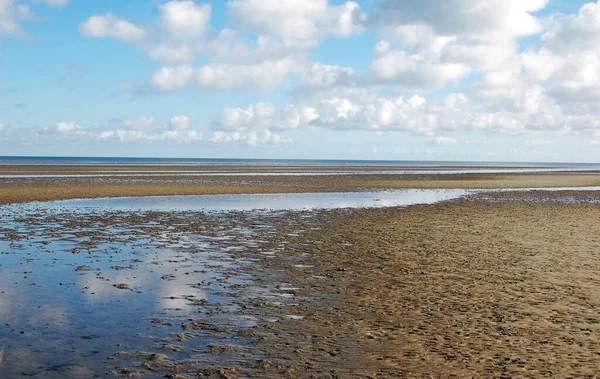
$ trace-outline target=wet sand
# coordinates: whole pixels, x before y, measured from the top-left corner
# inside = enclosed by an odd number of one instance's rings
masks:
[[[84,237],[90,228],[150,225],[155,234],[168,226],[172,243],[182,236],[204,234],[217,236],[228,228],[270,226],[253,237],[257,243],[245,249],[228,251],[234,261],[250,261],[227,274],[251,278],[252,286],[225,288],[235,298],[236,316],[257,320],[254,326],[226,329],[189,320],[181,326],[186,333],[211,332],[226,339],[211,345],[211,358],[179,361],[169,351],[114,351],[118,359],[126,357],[133,362],[110,374],[117,377],[137,376],[192,378],[202,374],[211,377],[592,377],[600,371],[600,215],[600,192],[567,191],[552,193],[493,193],[445,203],[397,208],[270,213],[254,215],[241,212],[210,216],[181,213],[153,213],[100,219],[71,217],[62,221],[67,230],[80,230]],[[484,175],[403,180],[351,177],[334,183],[332,178],[278,178],[264,186],[223,185],[213,190],[299,191],[327,189],[404,188],[418,183],[426,188],[470,188],[600,185],[597,175],[568,174]],[[93,182],[77,185],[61,179],[31,191],[27,185],[3,180],[3,202],[84,196],[89,193],[108,196],[137,193],[145,188],[159,194],[172,185],[122,184],[99,189]],[[49,219],[42,212],[36,221],[22,220],[39,233]],[[211,187],[198,184],[198,188],[181,187],[188,191],[211,191]],[[14,193],[16,188],[29,189],[27,194]],[[58,239],[62,229],[54,227]],[[305,180],[305,185],[290,186]],[[161,320],[159,326],[173,321]]]
[[[0,175],[10,175],[0,179],[0,204],[22,202],[105,197],[229,194],[332,192],[348,192],[384,189],[402,189],[415,188],[431,189],[524,188],[600,186],[600,175],[596,172],[513,173],[503,174],[476,173],[436,174],[438,170],[449,169],[442,167],[288,167],[257,166],[247,167],[209,166],[200,168],[194,167],[128,166],[122,167],[69,166],[0,166]],[[321,175],[294,176],[293,174],[276,176],[260,175],[260,173],[291,173],[317,173]],[[14,175],[40,175],[83,175],[80,177],[19,177]],[[193,172],[180,176],[177,171],[202,170],[202,175],[194,176]],[[385,173],[399,169],[418,171],[410,174]],[[327,172],[334,172],[344,170],[344,175],[322,175]],[[143,175],[148,171],[155,171],[163,174]],[[222,175],[223,170],[240,176]],[[122,176],[131,171],[136,171],[134,176]],[[109,176],[91,176],[98,173]],[[363,171],[361,175],[351,171]]]
[[[430,206],[341,212],[321,230],[304,235],[288,246],[286,259],[265,261],[271,275],[263,277],[289,283],[298,302],[292,312],[305,316],[304,320],[288,320],[275,326],[264,326],[255,332],[265,341],[265,349],[272,358],[256,368],[261,375],[291,377],[457,377],[594,377],[600,370],[600,253],[600,208],[596,205],[562,204],[562,194],[554,194],[554,202],[538,203],[516,202],[514,193],[509,203],[501,195],[498,201],[463,200]],[[290,260],[295,263],[313,268],[290,269]]]

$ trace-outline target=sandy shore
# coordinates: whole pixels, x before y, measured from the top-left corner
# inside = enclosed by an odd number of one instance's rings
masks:
[[[195,175],[191,173],[176,175],[179,170],[190,170],[191,167],[144,167],[48,166],[6,166],[0,168],[0,175],[8,175],[0,179],[0,204],[21,202],[59,200],[63,199],[132,196],[274,193],[325,192],[345,192],[387,189],[421,188],[425,189],[478,188],[511,188],[600,186],[600,176],[596,173],[572,173],[558,172],[554,173],[464,174],[436,174],[435,171],[444,168],[426,168],[427,173],[401,174],[392,174],[380,172],[399,168],[381,167],[327,167],[323,168],[263,167],[227,167],[213,166],[191,169],[214,172],[208,175]],[[299,172],[316,172],[320,174],[340,170],[349,171],[343,175],[315,175],[299,176],[289,175],[267,176],[259,173],[280,172]],[[34,175],[38,174],[71,175],[83,175],[75,177],[19,177],[13,175]],[[219,174],[222,169],[239,176],[230,176]],[[132,170],[142,171],[131,177],[125,173]],[[143,175],[148,170],[157,171],[161,174]],[[363,174],[352,174],[352,170],[363,171]],[[95,173],[109,176],[88,176]],[[416,167],[411,169],[424,170]]]
[[[237,268],[238,272],[253,278],[255,288],[270,289],[287,294],[284,306],[256,297],[250,289],[239,292],[239,315],[259,320],[257,325],[237,331],[230,341],[245,341],[243,350],[216,349],[231,365],[211,369],[215,377],[566,377],[594,377],[600,370],[600,222],[600,191],[570,191],[566,192],[493,193],[445,203],[397,208],[297,212],[269,215],[266,220],[241,213],[214,217],[212,224],[200,223],[182,213],[175,215],[153,213],[124,219],[134,225],[152,225],[157,234],[169,225],[174,236],[222,230],[223,225],[248,226],[262,221],[274,226],[276,232],[259,238],[263,243],[245,251],[230,251],[235,260],[251,260],[255,263]],[[476,188],[578,186],[600,185],[599,176],[582,174],[432,175],[411,178],[374,175],[334,177],[250,177],[173,178],[107,179],[3,179],[0,188],[0,203],[82,197],[178,194],[343,191],[379,188]],[[137,370],[167,370],[184,379],[176,364],[167,359],[163,365],[143,363]],[[84,219],[66,220],[69,230],[84,229],[96,224]],[[276,255],[263,255],[264,251],[284,246]],[[190,366],[185,369],[202,371],[204,366]],[[42,217],[40,227],[48,221]]]
[[[286,259],[263,260],[269,274],[262,276],[266,281],[283,282],[298,289],[293,291],[297,305],[290,311],[306,317],[302,320],[289,320],[275,325],[264,325],[254,331],[270,359],[254,368],[259,375],[289,377],[592,377],[600,371],[600,302],[599,207],[595,205],[568,205],[557,202],[541,204],[464,200],[431,206],[340,212],[321,229],[298,238],[288,246]],[[290,262],[315,267],[290,269]]]

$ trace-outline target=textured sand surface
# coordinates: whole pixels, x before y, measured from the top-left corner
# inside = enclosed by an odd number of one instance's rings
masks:
[[[350,377],[354,376],[393,377],[594,377],[600,370],[600,225],[600,207],[593,205],[509,203],[473,201],[459,201],[433,206],[415,206],[403,209],[361,210],[341,215],[321,230],[305,235],[289,246],[288,260],[314,266],[309,273],[290,269],[287,260],[264,261],[277,276],[264,276],[297,287],[298,306],[292,311],[307,318],[264,328],[260,332],[273,359],[258,369],[263,375],[294,377]],[[315,280],[312,275],[322,275],[328,279]]]

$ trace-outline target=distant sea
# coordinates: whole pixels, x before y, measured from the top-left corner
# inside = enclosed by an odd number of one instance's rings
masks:
[[[527,162],[501,162],[429,161],[365,160],[312,160],[280,159],[233,159],[211,158],[141,158],[119,157],[49,157],[27,156],[0,156],[0,165],[86,165],[109,166],[215,166],[219,165],[228,166],[358,166],[384,166],[407,167],[421,166],[504,167],[574,168],[587,168],[596,169],[600,168],[600,163],[549,163]]]

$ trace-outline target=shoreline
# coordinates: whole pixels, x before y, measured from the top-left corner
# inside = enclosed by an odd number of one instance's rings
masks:
[[[315,170],[325,175],[305,176],[284,175],[272,176],[256,174],[252,176],[253,170],[239,169],[239,176],[227,176],[217,173],[201,176],[188,175],[182,176],[165,174],[152,176],[108,176],[96,177],[92,176],[70,177],[16,177],[7,176],[0,179],[0,204],[19,203],[25,202],[110,197],[231,194],[353,192],[402,189],[481,189],[583,187],[600,186],[600,175],[580,172],[567,173],[461,173],[447,174],[425,173],[397,174],[377,172],[359,174],[327,175],[327,170]]]

